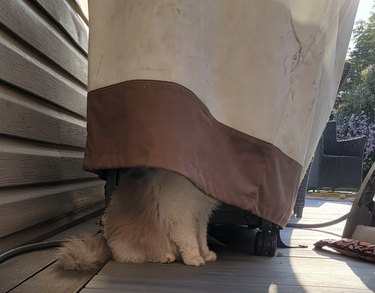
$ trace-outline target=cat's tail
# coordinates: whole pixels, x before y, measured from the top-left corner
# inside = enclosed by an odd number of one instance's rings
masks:
[[[111,251],[107,244],[106,240],[103,234],[101,233],[94,236],[86,234],[81,235],[77,237],[72,238],[65,242],[63,246],[58,250],[58,264],[62,267],[67,270],[81,270],[86,271],[98,268],[105,263],[111,258]]]

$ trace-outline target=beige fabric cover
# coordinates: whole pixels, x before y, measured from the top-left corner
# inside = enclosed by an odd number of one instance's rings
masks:
[[[89,93],[126,81],[139,80],[165,81],[178,84],[193,92],[218,122],[246,135],[268,143],[303,168],[292,175],[299,177],[305,172],[332,109],[343,67],[355,16],[358,0],[235,0],[206,0],[202,1],[180,0],[137,1],[133,0],[90,0],[89,76]],[[93,154],[85,158],[85,169],[96,170]],[[293,204],[295,191],[291,196],[289,205]],[[284,225],[289,215],[278,222]],[[102,111],[112,111],[110,105]],[[90,120],[88,125],[90,137]],[[216,194],[209,195],[219,198]]]

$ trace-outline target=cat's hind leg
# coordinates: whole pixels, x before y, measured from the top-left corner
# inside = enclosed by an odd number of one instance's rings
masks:
[[[162,251],[157,252],[157,256],[153,262],[166,263],[172,263],[175,261],[178,254],[176,247],[171,243],[170,244],[170,239],[168,236],[168,241],[166,241],[158,246],[163,247],[165,246],[165,249],[160,250]]]
[[[176,255],[171,252],[166,252],[164,255],[159,257],[152,261],[152,262],[161,263],[173,263],[176,259]]]
[[[183,261],[186,265],[199,266],[205,264],[205,262],[200,253],[198,240],[196,233],[196,225],[197,223],[193,220],[190,221],[178,222],[173,225],[171,229],[171,238],[178,248],[180,254]]]

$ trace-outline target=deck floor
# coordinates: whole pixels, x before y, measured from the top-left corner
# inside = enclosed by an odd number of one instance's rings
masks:
[[[249,242],[255,234],[251,230],[233,229],[228,236],[228,247],[224,248],[215,247],[219,257],[217,261],[198,268],[186,266],[180,263],[166,264],[121,264],[110,261],[99,272],[63,272],[56,267],[53,250],[39,251],[15,257],[0,266],[0,292],[82,292],[86,293],[105,292],[267,292],[375,292],[375,265],[370,263],[342,256],[332,252],[318,251],[313,250],[313,243],[320,239],[340,238],[345,222],[325,228],[304,230],[287,228],[282,231],[282,239],[287,243],[293,245],[306,244],[309,248],[278,249],[274,258],[254,256],[249,254]],[[350,210],[351,202],[347,200],[339,200],[307,199],[301,223],[313,223],[326,221],[337,218]],[[79,230],[95,231],[97,228],[92,220],[80,226],[65,232],[64,235],[75,234]],[[59,235],[55,237],[61,238],[63,235]]]

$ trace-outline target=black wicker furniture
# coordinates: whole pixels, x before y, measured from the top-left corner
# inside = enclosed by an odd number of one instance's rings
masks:
[[[325,189],[336,190],[334,189],[356,190],[360,187],[362,180],[362,169],[364,150],[366,141],[366,137],[364,136],[357,137],[345,140],[337,140],[336,135],[336,121],[329,121],[319,142],[311,167],[307,189],[312,189],[316,190]]]
[[[294,212],[297,218],[301,218],[305,201],[305,196],[308,190],[320,190],[324,189],[335,190],[358,190],[362,181],[362,167],[365,143],[366,143],[366,137],[362,136],[344,140],[337,140],[336,133],[336,121],[329,121],[318,144],[316,152],[312,162],[307,171],[301,183],[297,196]]]

